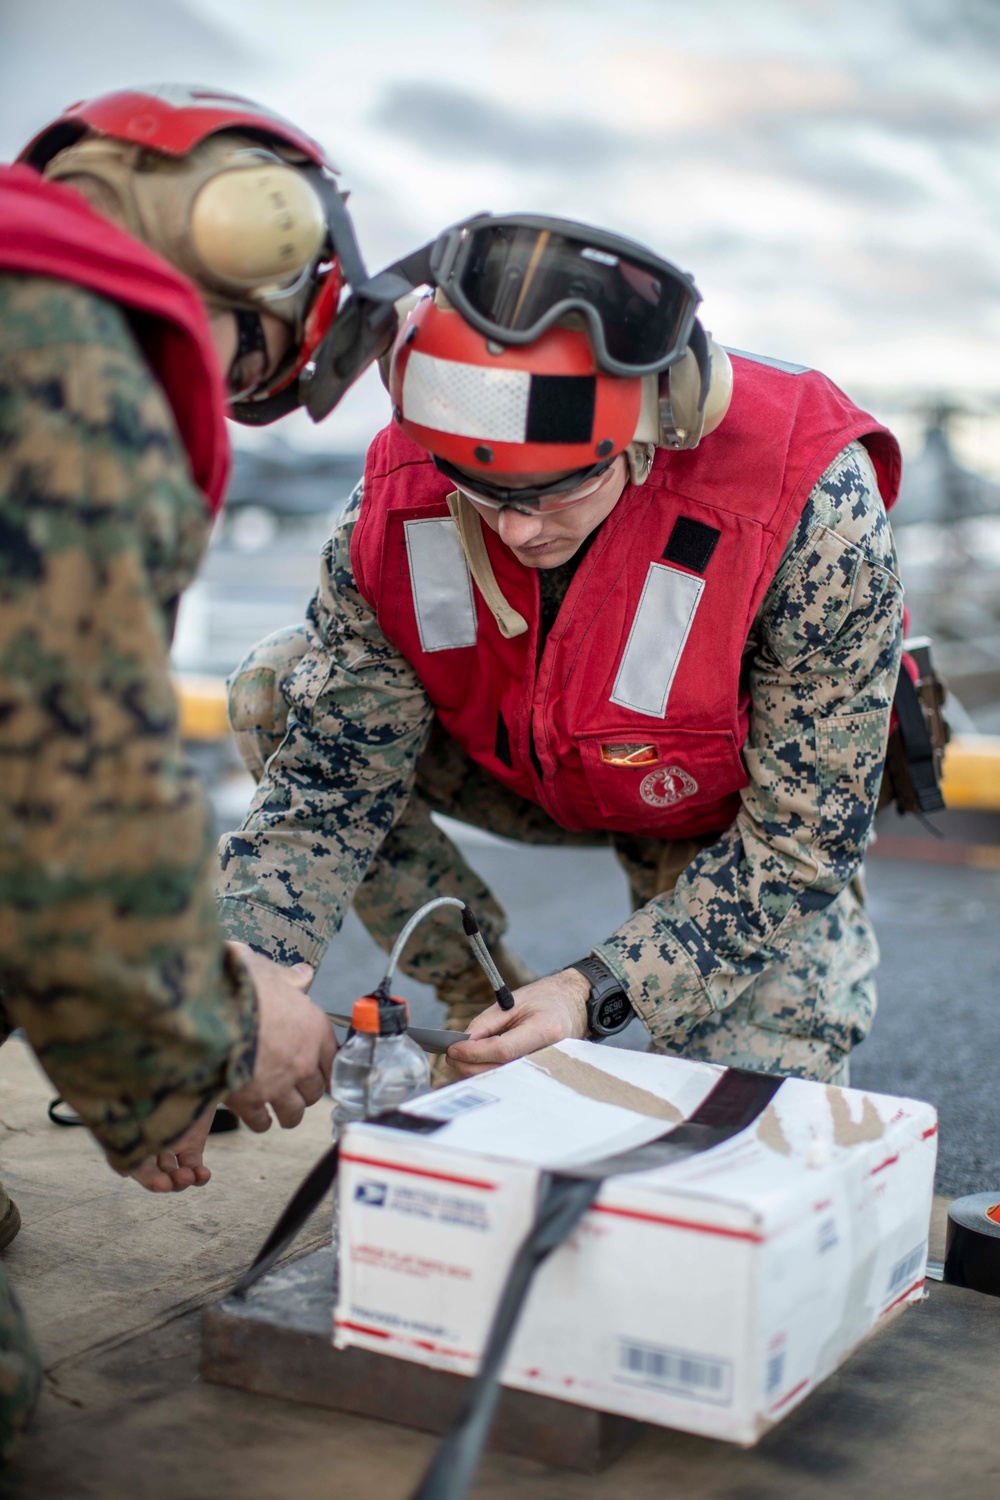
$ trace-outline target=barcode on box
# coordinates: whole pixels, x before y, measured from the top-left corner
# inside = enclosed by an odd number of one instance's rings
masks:
[[[496,1102],[497,1096],[480,1089],[467,1088],[456,1091],[452,1096],[438,1095],[433,1101],[433,1118],[440,1120],[448,1120],[466,1111],[482,1107]]]
[[[888,1298],[910,1285],[923,1264],[926,1246],[922,1243],[894,1265],[890,1277],[887,1293]]]
[[[619,1370],[617,1379],[625,1383],[649,1385],[694,1399],[720,1405],[729,1405],[732,1398],[732,1366],[730,1361],[632,1340],[619,1339]]]

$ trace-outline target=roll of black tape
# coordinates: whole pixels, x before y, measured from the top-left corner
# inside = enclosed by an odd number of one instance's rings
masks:
[[[972,1289],[994,1296],[1000,1296],[1000,1192],[971,1195],[957,1199],[949,1207],[947,1236],[943,1280],[948,1283]]]

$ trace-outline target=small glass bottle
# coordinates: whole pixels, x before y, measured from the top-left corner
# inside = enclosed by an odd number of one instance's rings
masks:
[[[365,996],[355,1001],[352,1011],[352,1031],[334,1059],[331,1082],[331,1094],[333,1101],[333,1140],[338,1140],[345,1125],[353,1121],[371,1118],[391,1110],[429,1089],[430,1067],[427,1055],[407,1033],[408,1009],[406,1002],[392,997],[380,1001],[376,996]],[[337,1211],[335,1194],[334,1211],[334,1239],[337,1231]]]

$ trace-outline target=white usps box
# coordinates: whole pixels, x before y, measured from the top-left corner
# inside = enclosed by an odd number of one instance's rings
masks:
[[[642,1173],[611,1177],[571,1238],[541,1267],[530,1292],[503,1372],[504,1385],[748,1445],[802,1401],[882,1318],[922,1293],[936,1154],[937,1116],[923,1103],[787,1078],[762,1115],[747,1129],[713,1150]],[[342,1142],[339,1184],[340,1276],[333,1336],[338,1347],[359,1346],[442,1369],[474,1374],[509,1267],[534,1218],[541,1171],[566,1168],[651,1141],[690,1116],[725,1071],[719,1067],[577,1042],[567,1042],[406,1105],[407,1114],[447,1121],[428,1135],[365,1124],[350,1125]]]

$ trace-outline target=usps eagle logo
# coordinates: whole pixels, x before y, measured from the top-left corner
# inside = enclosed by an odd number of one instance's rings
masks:
[[[645,776],[640,785],[640,793],[643,799],[648,805],[659,808],[672,807],[687,797],[694,795],[699,789],[697,783],[688,773],[678,766],[667,766],[656,769]]]

